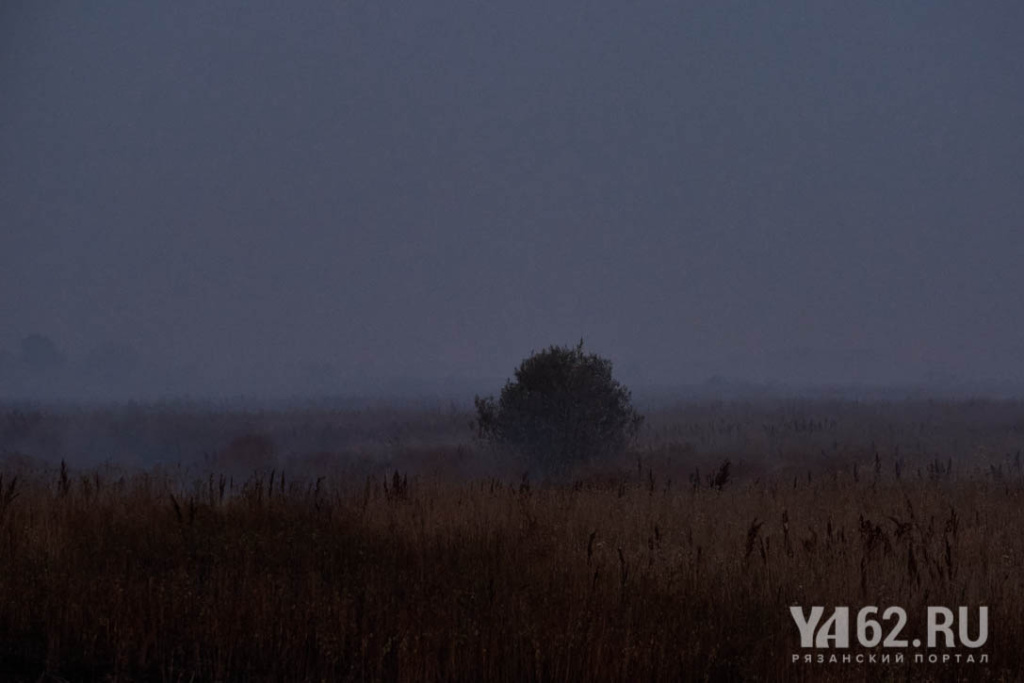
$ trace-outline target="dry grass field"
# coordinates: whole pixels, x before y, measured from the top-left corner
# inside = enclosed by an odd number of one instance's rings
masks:
[[[1019,450],[1024,444],[1024,405],[986,402],[861,404],[800,402],[785,404],[701,404],[654,411],[637,450],[554,483],[523,476],[512,464],[475,449],[464,427],[468,414],[419,415],[429,437],[387,441],[362,433],[360,451],[325,452],[320,442],[300,450],[303,431],[321,433],[358,417],[328,413],[263,416],[263,434],[241,433],[260,421],[228,416],[148,415],[158,423],[222,444],[188,464],[62,466],[31,451],[73,421],[83,424],[131,423],[130,416],[5,413],[0,490],[0,673],[13,680],[226,681],[232,680],[417,681],[1020,680],[1024,675],[1024,477]],[[983,648],[987,663],[915,663],[909,647],[904,664],[808,664],[791,660],[803,652],[789,606],[901,606],[910,615],[904,637],[922,634],[926,606],[989,606],[990,634]],[[395,426],[378,416],[382,435]]]

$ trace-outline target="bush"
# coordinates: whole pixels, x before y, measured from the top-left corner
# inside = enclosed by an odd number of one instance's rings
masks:
[[[570,466],[623,451],[637,434],[644,418],[632,408],[630,391],[613,379],[611,362],[594,354],[584,354],[582,339],[576,347],[553,346],[524,360],[515,372],[515,380],[506,382],[499,399],[475,397],[477,419],[475,425],[481,438],[493,444],[514,449],[528,458],[531,464],[550,474],[565,472]]]

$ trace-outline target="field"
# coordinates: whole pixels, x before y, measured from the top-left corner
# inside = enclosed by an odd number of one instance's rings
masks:
[[[0,414],[0,668],[7,680],[223,681],[227,680],[562,681],[603,680],[1020,680],[1024,674],[1024,469],[1024,404],[1012,402],[767,401],[687,404],[652,409],[640,444],[617,460],[582,467],[567,481],[547,482],[473,442],[469,415],[456,407],[223,411],[175,406],[91,410],[9,408]],[[989,606],[989,639],[980,649],[886,649],[903,663],[804,663],[801,645],[792,606],[902,607],[910,617],[903,638],[923,637],[927,606],[971,607],[977,633],[977,606]],[[961,662],[928,663],[934,653],[960,655]],[[869,653],[853,641],[847,654]]]

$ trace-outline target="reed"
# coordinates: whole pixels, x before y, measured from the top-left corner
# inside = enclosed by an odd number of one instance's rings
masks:
[[[1024,485],[1018,480],[885,477],[872,481],[848,472],[796,482],[770,479],[678,487],[651,485],[664,478],[645,468],[625,481],[552,486],[489,479],[458,483],[397,473],[360,482],[259,475],[237,484],[216,476],[183,484],[167,474],[143,473],[122,477],[74,476],[65,468],[4,479],[0,500],[0,661],[11,679],[36,680],[45,672],[68,679],[163,680],[835,680],[853,677],[1013,679],[1024,666],[1024,585],[1019,579],[1024,558]],[[794,666],[788,658],[800,645],[788,609],[790,605],[902,605],[914,618],[928,605],[990,605],[989,667],[878,669]]]

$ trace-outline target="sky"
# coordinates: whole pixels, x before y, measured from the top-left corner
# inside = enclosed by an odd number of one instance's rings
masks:
[[[578,341],[614,362],[617,375],[637,384],[699,383],[712,376],[807,385],[840,382],[895,383],[947,378],[1024,381],[1024,16],[1021,2],[610,2],[313,1],[49,2],[9,0],[0,6],[0,377],[26,387],[20,344],[28,334],[50,338],[82,383],[93,366],[133,367],[133,390],[153,394],[327,392],[405,378],[424,380],[505,378],[530,351]]]

